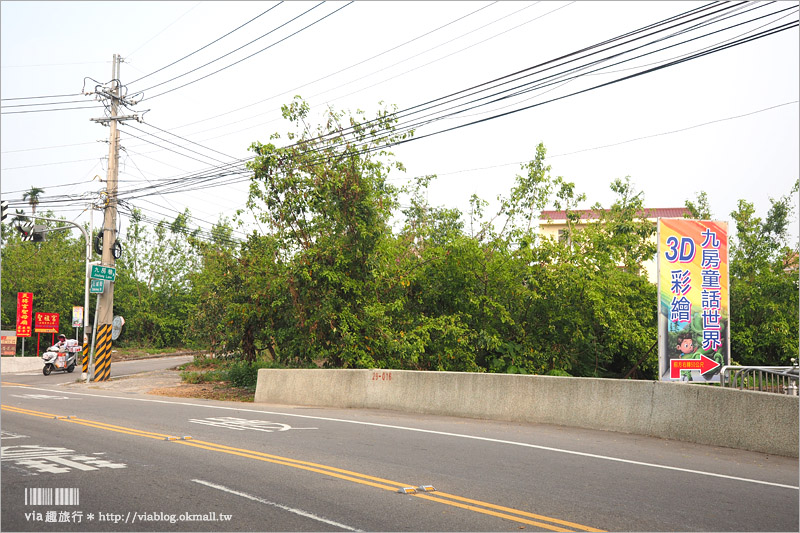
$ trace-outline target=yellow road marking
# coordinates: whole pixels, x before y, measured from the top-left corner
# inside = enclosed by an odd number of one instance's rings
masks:
[[[4,382],[0,382],[0,385],[9,386],[29,387],[32,385],[17,383],[10,382],[6,382],[2,381]]]
[[[216,447],[199,445],[195,442],[191,441],[177,441],[182,444],[186,445],[229,454],[287,466],[327,475],[349,481],[374,487],[394,491],[397,487],[392,487],[361,479],[318,468],[276,459],[264,457],[260,457],[255,453],[247,453],[231,450],[226,450]]]
[[[522,511],[501,506],[473,500],[455,495],[436,491],[435,495],[437,496],[451,499],[480,505],[506,512],[514,513],[536,519],[545,520],[583,531],[592,532],[602,532],[603,530],[593,528],[575,523],[570,522]]]
[[[24,414],[46,418],[53,419],[56,415],[30,410],[8,406],[3,405],[1,409],[11,412],[15,412],[20,414]]]
[[[288,466],[303,465],[357,477],[389,485],[392,485],[391,489],[396,490],[397,488],[409,486],[409,484],[397,482],[342,469],[310,462],[283,457],[250,450],[241,449],[203,441],[193,440],[194,442],[217,448],[221,451],[231,450],[255,455],[271,459],[293,463]]]
[[[140,435],[150,437],[163,439],[167,437],[171,437],[171,435],[164,434],[140,430],[99,422],[77,418],[70,420],[71,422],[82,423],[87,423],[83,425],[91,425],[100,429],[119,430],[123,430],[126,432],[133,432]]]
[[[399,488],[411,485],[407,483],[401,483],[334,467],[278,456],[256,451],[243,449],[204,441],[190,440],[178,440],[173,442],[206,450],[223,453],[305,470],[380,489],[395,491]],[[443,504],[538,527],[559,532],[572,531],[552,524],[558,524],[574,529],[590,532],[603,532],[603,530],[558,519],[445,493],[413,493],[412,496]],[[136,436],[164,440],[168,435],[83,419],[71,418],[58,420],[94,428]],[[55,419],[58,415],[3,405],[2,410],[27,415]],[[551,524],[526,519],[533,518],[553,523]]]

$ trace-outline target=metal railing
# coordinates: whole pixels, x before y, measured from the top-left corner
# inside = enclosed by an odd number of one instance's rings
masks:
[[[758,367],[736,366],[724,366],[720,372],[720,385],[724,387],[755,391],[798,396],[799,380],[798,367],[795,359],[792,359],[793,366],[781,367]]]

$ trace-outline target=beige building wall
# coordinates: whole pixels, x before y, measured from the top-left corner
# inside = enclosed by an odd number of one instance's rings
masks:
[[[539,221],[539,234],[543,237],[558,241],[560,235],[567,227],[565,212],[561,211],[543,211]],[[653,209],[646,209],[647,214],[654,215],[646,219],[655,226],[659,217],[682,217],[689,212],[687,208],[655,208]],[[643,263],[644,274],[651,283],[657,283],[657,271],[656,254],[650,259]],[[597,223],[599,219],[591,215],[590,211],[581,211],[581,220],[575,225],[574,229],[578,231],[583,227],[590,223]],[[656,245],[656,233],[649,240]]]

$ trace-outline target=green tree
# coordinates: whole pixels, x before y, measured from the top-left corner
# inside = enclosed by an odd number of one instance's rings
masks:
[[[23,201],[27,200],[32,210],[32,212],[35,216],[36,208],[40,202],[40,198],[42,194],[46,190],[36,187],[32,186],[30,190],[25,192],[22,197]]]
[[[21,292],[33,292],[33,312],[60,313],[59,331],[74,338],[74,330],[71,323],[72,306],[84,306],[85,272],[85,242],[80,234],[75,235],[70,231],[52,231],[47,233],[47,241],[40,242],[23,241],[19,233],[9,225],[2,224],[2,310],[1,314],[3,327],[15,325],[16,319],[16,293]],[[41,343],[49,345],[50,336],[44,335]],[[47,222],[46,226],[53,228],[65,225]],[[56,218],[52,212],[46,212],[46,218]]]
[[[655,250],[651,238],[656,228],[644,218],[643,195],[634,191],[630,179],[612,182],[611,188],[617,195],[617,199],[607,211],[597,204],[592,208],[599,220],[580,226],[576,224],[568,240],[561,242],[545,240],[536,247],[529,280],[534,295],[530,311],[532,335],[536,335],[539,341],[533,352],[534,358],[545,363],[541,371],[583,376],[621,377],[637,366],[639,376],[653,378],[658,367],[655,353],[638,363],[648,352],[656,338],[655,287],[640,273],[642,262],[654,256]],[[566,188],[564,196],[569,201],[571,188]]]
[[[145,226],[143,216],[139,210],[134,210],[123,242],[123,254],[117,262],[118,275],[115,291],[115,313],[126,317],[125,335],[120,341],[157,347],[185,345],[188,317],[194,303],[190,277],[199,267],[199,258],[192,244],[197,237],[199,230],[189,228],[191,217],[188,210],[180,214],[171,222],[161,221],[154,226],[152,232]]]
[[[256,159],[248,164],[254,173],[248,205],[252,209],[261,209],[260,222],[268,226],[275,243],[275,255],[263,259],[275,263],[273,271],[282,273],[280,284],[289,297],[287,304],[292,312],[274,315],[270,323],[279,323],[284,327],[274,335],[280,353],[290,353],[307,362],[318,360],[335,367],[369,367],[375,365],[374,351],[367,341],[379,335],[381,327],[377,316],[370,316],[376,300],[376,273],[379,269],[381,242],[391,236],[390,218],[397,201],[397,192],[386,179],[392,168],[402,170],[402,164],[383,161],[392,155],[381,147],[406,139],[411,133],[394,133],[395,117],[387,110],[381,110],[373,120],[366,120],[362,111],[351,116],[329,109],[322,125],[313,133],[306,124],[309,108],[305,102],[298,98],[283,108],[283,116],[296,127],[287,137],[294,143],[281,149],[273,144],[254,143],[250,149],[256,153]],[[246,355],[257,347],[243,344]]]
[[[731,244],[730,256],[731,357],[743,365],[771,365],[784,366],[790,364],[789,358],[798,356],[798,292],[797,243],[789,246],[789,223],[793,216],[798,186],[796,181],[790,193],[776,200],[771,198],[771,205],[765,220],[757,216],[753,204],[745,200],[739,200],[737,210],[731,213],[736,226],[736,235]]]
[[[689,214],[683,216],[687,218],[702,220],[712,220],[713,218],[707,194],[705,191],[700,191],[697,195],[696,202],[687,199],[684,206],[689,210]]]

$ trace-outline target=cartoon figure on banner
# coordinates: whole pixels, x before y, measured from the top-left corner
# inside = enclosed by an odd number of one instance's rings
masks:
[[[679,358],[684,359],[694,359],[695,348],[694,343],[694,339],[691,331],[680,333],[677,338],[677,344],[676,348],[680,354]],[[687,370],[685,371],[681,371],[681,381],[692,381],[691,371]]]
[[[700,346],[695,343],[695,338],[702,338],[702,331],[695,335],[694,328],[678,333],[675,348],[679,353],[679,359],[699,359],[703,355],[723,365],[724,363],[723,355],[718,351],[709,349],[705,350]],[[691,370],[681,370],[681,381],[694,381]],[[712,371],[702,375],[702,381],[709,379],[720,371],[721,366]]]

